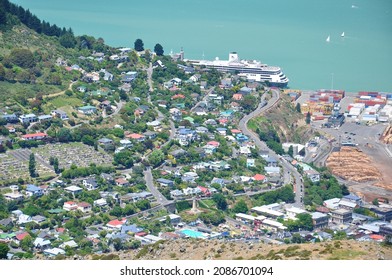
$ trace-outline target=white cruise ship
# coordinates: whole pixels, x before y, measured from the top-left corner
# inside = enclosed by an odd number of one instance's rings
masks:
[[[192,63],[195,66],[204,66],[208,68],[213,68],[223,72],[231,72],[238,73],[239,76],[245,77],[249,80],[260,82],[264,82],[270,86],[282,87],[286,87],[289,81],[289,80],[284,74],[279,67],[274,66],[270,66],[263,64],[259,61],[253,60],[240,60],[236,52],[231,52],[229,55],[229,60],[221,60],[218,58],[212,61],[204,60],[193,60]]]

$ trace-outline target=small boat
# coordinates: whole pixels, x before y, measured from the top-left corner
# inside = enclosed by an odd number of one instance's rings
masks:
[[[345,37],[345,33],[344,31],[341,35],[341,37]]]
[[[330,42],[330,36],[328,36],[326,40],[326,42]]]

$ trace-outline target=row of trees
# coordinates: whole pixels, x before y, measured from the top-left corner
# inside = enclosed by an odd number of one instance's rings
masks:
[[[144,51],[144,44],[142,40],[143,39],[136,39],[134,43],[134,49],[139,52]],[[154,52],[159,56],[163,56],[164,52],[164,50],[161,44],[157,43],[154,47]]]
[[[63,36],[67,34],[69,36],[73,36],[73,33],[71,29],[61,28],[54,24],[53,25],[48,22],[40,20],[37,16],[33,14],[27,8],[27,10],[22,7],[18,5],[14,4],[7,0],[0,0],[0,25],[5,25],[7,22],[7,13],[11,14],[15,16],[24,24],[38,33],[43,34],[50,36],[54,36],[59,37]]]

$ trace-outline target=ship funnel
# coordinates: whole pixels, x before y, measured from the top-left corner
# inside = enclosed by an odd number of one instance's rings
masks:
[[[229,55],[229,62],[238,62],[239,60],[238,54],[235,52],[231,52]]]

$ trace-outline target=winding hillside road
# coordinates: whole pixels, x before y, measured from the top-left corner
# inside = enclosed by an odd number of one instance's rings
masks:
[[[272,95],[271,99],[265,105],[265,93],[262,97],[260,102],[258,106],[254,111],[247,115],[242,118],[239,123],[239,128],[243,133],[251,138],[254,142],[257,147],[262,150],[268,150],[270,155],[278,159],[282,167],[283,171],[284,184],[287,184],[291,182],[291,176],[295,177],[294,178],[294,182],[295,201],[294,206],[303,208],[303,185],[302,178],[298,171],[288,162],[283,158],[275,153],[273,150],[269,149],[265,142],[261,141],[257,134],[252,131],[248,129],[247,124],[249,120],[261,114],[266,112],[270,109],[274,107],[279,100],[280,96],[280,91],[277,89],[271,89]]]

